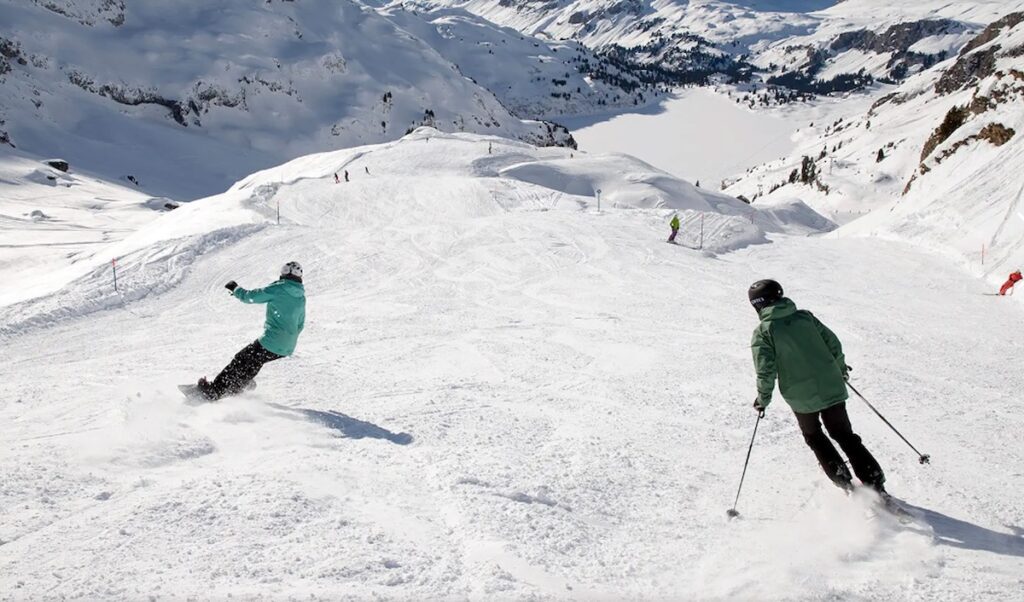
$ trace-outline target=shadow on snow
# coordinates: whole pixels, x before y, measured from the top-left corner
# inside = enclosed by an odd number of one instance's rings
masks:
[[[385,440],[398,445],[408,445],[413,441],[413,437],[407,433],[395,433],[372,423],[360,420],[337,411],[324,411],[305,408],[294,408],[278,404],[270,403],[269,406],[277,410],[301,417],[320,424],[339,433],[342,437],[354,439],[371,438]]]
[[[923,514],[924,520],[931,526],[938,543],[957,548],[991,552],[1002,555],[1024,557],[1024,530],[1018,527],[1009,526],[1013,533],[1001,533],[921,507],[909,506]]]

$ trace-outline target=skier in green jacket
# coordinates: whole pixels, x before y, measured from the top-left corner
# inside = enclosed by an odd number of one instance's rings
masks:
[[[264,288],[249,290],[239,287],[233,280],[224,285],[234,297],[245,303],[267,303],[264,332],[263,336],[242,349],[211,383],[205,377],[198,380],[197,387],[208,400],[216,400],[226,395],[236,394],[249,387],[264,364],[291,355],[294,351],[298,337],[304,327],[305,315],[305,297],[302,279],[302,267],[296,262],[289,262],[283,266],[279,280]]]
[[[760,317],[760,324],[754,329],[751,346],[756,373],[758,394],[754,403],[755,410],[762,412],[770,405],[777,378],[782,396],[794,412],[805,441],[812,450],[825,473],[836,485],[848,491],[852,489],[852,478],[846,464],[822,429],[822,424],[849,459],[854,473],[862,483],[884,494],[884,473],[875,459],[852,430],[845,403],[848,397],[846,382],[850,368],[846,364],[841,344],[836,335],[809,311],[797,309],[794,303],[784,296],[782,286],[774,280],[760,280],[749,287],[748,298]]]
[[[674,215],[670,223],[671,232],[667,242],[671,243],[675,243],[675,239],[677,235],[680,228],[680,220],[677,214]]]

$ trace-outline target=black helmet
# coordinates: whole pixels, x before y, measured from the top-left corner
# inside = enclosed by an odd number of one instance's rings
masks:
[[[769,279],[757,281],[751,285],[748,291],[748,297],[755,310],[759,311],[776,303],[783,298],[783,290],[780,284],[776,281]]]

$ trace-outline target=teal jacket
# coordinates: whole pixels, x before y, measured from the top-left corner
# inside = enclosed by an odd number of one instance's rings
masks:
[[[765,407],[770,403],[777,378],[782,396],[796,413],[813,413],[842,402],[848,398],[845,380],[846,364],[841,344],[837,337],[809,311],[797,309],[791,300],[784,298],[780,302],[759,311],[760,323],[753,333],[751,346],[757,378],[757,386],[760,406]]]
[[[238,287],[233,291],[232,295],[245,303],[267,303],[264,333],[259,342],[267,350],[280,356],[289,356],[294,352],[298,337],[304,327],[305,315],[305,297],[303,284],[291,280],[281,279],[263,288],[250,290]]]

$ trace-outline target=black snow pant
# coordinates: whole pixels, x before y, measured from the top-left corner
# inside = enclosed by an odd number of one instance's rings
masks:
[[[836,485],[845,488],[849,487],[851,478],[845,463],[829,439],[822,430],[822,422],[830,437],[836,441],[848,458],[855,475],[866,485],[882,490],[885,477],[881,468],[875,459],[863,444],[861,438],[854,433],[846,410],[846,403],[842,402],[815,413],[795,413],[801,431],[806,443],[812,450],[825,473]]]
[[[283,357],[267,350],[256,340],[238,352],[227,366],[220,373],[204,392],[210,399],[218,399],[226,395],[233,395],[242,391],[255,377],[266,363],[279,359]]]

